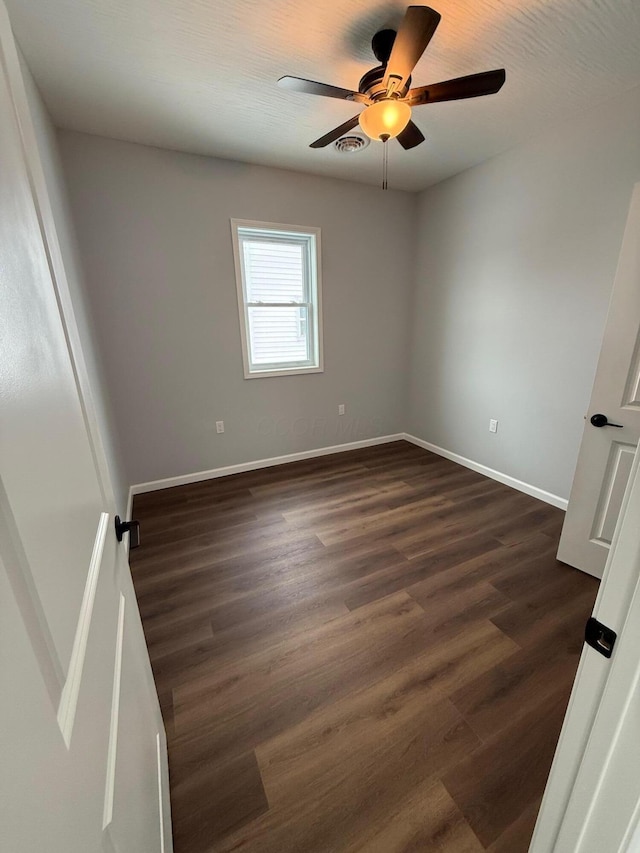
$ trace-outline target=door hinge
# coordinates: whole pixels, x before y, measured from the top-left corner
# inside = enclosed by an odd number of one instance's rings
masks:
[[[587,622],[585,628],[585,642],[597,651],[607,658],[611,658],[617,635],[614,631],[598,621],[594,618],[590,617]]]

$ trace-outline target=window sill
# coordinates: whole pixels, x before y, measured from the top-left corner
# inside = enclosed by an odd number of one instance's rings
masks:
[[[280,370],[275,370],[269,369],[262,371],[257,371],[249,372],[245,369],[244,376],[245,379],[256,379],[280,376],[290,376],[308,374],[315,374],[324,372],[323,366],[312,366],[314,367],[287,368]]]

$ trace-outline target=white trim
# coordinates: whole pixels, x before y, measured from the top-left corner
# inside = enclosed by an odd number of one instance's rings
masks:
[[[156,735],[157,778],[158,790],[159,823],[160,835],[160,853],[165,853],[164,809],[164,805],[163,786],[162,781],[163,777],[162,754],[162,748],[160,731]]]
[[[297,226],[285,224],[230,218],[238,306],[244,379],[254,379],[324,372],[323,321],[322,298],[322,265],[321,228],[314,226]],[[286,366],[281,369],[277,367],[261,369],[251,365],[248,332],[247,304],[245,298],[245,284],[238,232],[239,228],[277,231],[293,235],[300,234],[308,234],[312,237],[315,250],[315,267],[309,284],[313,319],[315,328],[314,343],[314,358],[312,364],[297,366]]]
[[[566,511],[568,501],[565,499],[445,449],[407,433],[398,433],[379,437],[258,460],[172,477],[131,485],[129,491],[127,518],[131,517],[133,497],[138,494],[194,483],[311,458],[404,440],[443,457],[556,507]]]
[[[93,611],[103,554],[110,518],[109,514],[103,512],[100,517],[81,604],[67,676],[62,692],[57,717],[58,723],[66,745],[69,749],[76,712]]]
[[[109,739],[107,754],[107,764],[103,818],[103,831],[112,822],[115,791],[115,778],[119,724],[119,719],[124,632],[125,596],[120,592],[115,649],[115,655]]]
[[[279,369],[275,369],[255,370],[249,373],[245,373],[245,379],[256,379],[280,376],[290,376],[306,374],[315,374],[325,372],[322,363],[320,366]]]
[[[409,442],[495,480],[538,499],[566,511],[568,500],[544,490],[479,463],[409,434],[405,433],[404,438]]]
[[[338,445],[320,448],[288,454],[281,456],[247,462],[229,466],[132,485],[129,491],[129,501],[138,494],[189,484],[278,465],[373,446],[399,441],[406,438],[404,432],[385,436],[361,440]]]

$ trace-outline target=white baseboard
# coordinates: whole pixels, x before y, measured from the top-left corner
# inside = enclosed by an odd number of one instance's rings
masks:
[[[320,448],[264,459],[251,461],[234,465],[132,485],[129,490],[128,518],[130,518],[132,500],[135,495],[182,485],[185,485],[235,474],[317,457],[399,441],[406,438],[404,433],[390,435],[361,440],[338,445]]]
[[[312,458],[404,440],[443,457],[556,507],[566,511],[568,500],[469,459],[407,433],[399,433],[385,436],[304,451],[217,468],[143,483],[135,484],[130,487],[126,519],[131,518],[133,498],[135,495],[198,482]]]
[[[488,467],[407,433],[402,437],[409,442],[486,476],[547,503],[566,511],[568,501],[556,495]]]

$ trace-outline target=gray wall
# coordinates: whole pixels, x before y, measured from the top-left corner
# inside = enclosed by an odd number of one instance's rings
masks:
[[[59,242],[89,379],[91,396],[109,471],[118,513],[124,518],[127,506],[129,482],[123,468],[110,400],[101,366],[94,343],[95,333],[87,308],[86,289],[60,161],[56,132],[28,67],[21,56],[21,68],[31,115]]]
[[[419,200],[408,431],[421,438],[565,498],[569,493],[633,184],[640,179],[640,89],[635,89],[612,102],[422,193]],[[499,432],[488,433],[489,418],[499,419]]]
[[[402,431],[405,427],[409,296],[412,279],[416,196],[333,180],[168,151],[62,131],[59,140],[89,288],[91,307],[124,451],[125,473],[131,484]],[[314,375],[244,380],[243,375],[229,217],[322,227],[325,373]],[[225,420],[225,434],[216,435],[215,420]],[[346,403],[347,415],[338,418],[338,403]]]
[[[89,306],[112,400],[116,429],[123,446],[123,482],[135,483],[403,431],[565,498],[569,493],[633,182],[640,180],[640,90],[634,90],[608,105],[546,132],[530,142],[417,195],[381,191],[361,185],[167,151],[68,132],[58,134],[88,284]],[[326,373],[317,375],[243,380],[229,217],[322,226]],[[488,433],[488,418],[499,419],[498,434]],[[216,435],[215,420],[225,420],[226,434]],[[337,417],[340,402],[347,404],[347,416]]]

